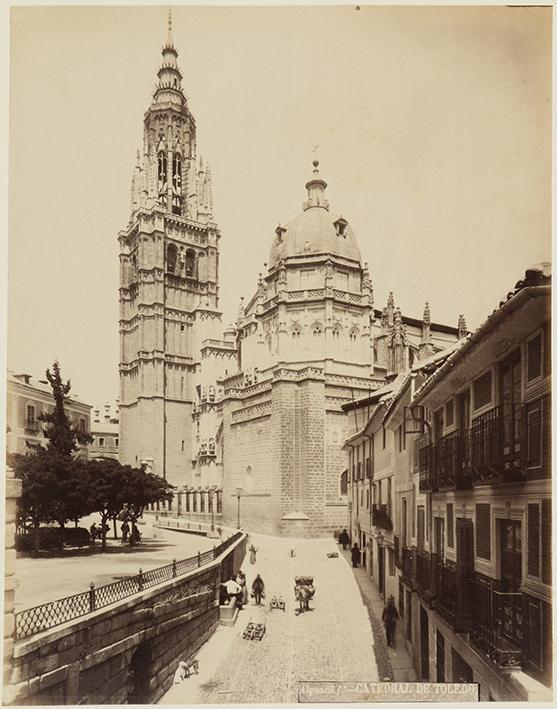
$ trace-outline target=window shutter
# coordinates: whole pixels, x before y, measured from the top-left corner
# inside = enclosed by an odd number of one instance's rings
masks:
[[[480,503],[476,505],[476,556],[482,559],[491,560],[491,541],[490,504]]]
[[[541,536],[542,558],[542,565],[541,574],[543,583],[551,584],[551,539],[552,531],[551,508],[551,500],[543,500],[541,507]]]
[[[423,506],[419,505],[417,508],[417,545],[419,549],[424,549],[425,533],[425,511]]]
[[[527,453],[528,467],[539,467],[541,463],[541,401],[539,401],[528,407],[527,414]]]
[[[536,577],[540,576],[540,506],[536,503],[534,504],[528,504],[528,513],[527,517],[528,531],[528,560],[527,565],[528,571],[528,575]]]
[[[447,546],[454,549],[454,510],[453,503],[447,503]]]

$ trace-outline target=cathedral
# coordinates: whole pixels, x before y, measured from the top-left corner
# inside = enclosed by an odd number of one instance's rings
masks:
[[[249,530],[293,536],[327,535],[346,525],[346,454],[342,449],[347,429],[341,404],[364,397],[416,363],[448,346],[467,332],[462,316],[457,328],[433,323],[426,303],[422,320],[403,316],[390,292],[383,310],[376,309],[368,265],[363,261],[355,234],[348,219],[329,205],[326,183],[315,160],[300,214],[271,231],[269,258],[256,283],[252,297],[241,304],[235,325],[224,329],[219,304],[219,229],[214,219],[210,167],[197,156],[195,120],[188,108],[170,25],[152,101],[144,117],[144,138],[132,179],[131,210],[128,227],[120,233],[120,458],[123,463],[143,465],[176,486],[179,510],[192,513],[222,512],[224,523],[235,526],[238,520]]]

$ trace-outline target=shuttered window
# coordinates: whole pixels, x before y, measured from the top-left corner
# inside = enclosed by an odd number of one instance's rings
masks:
[[[474,410],[477,410],[491,402],[492,398],[492,373],[491,370],[485,373],[473,382]]]
[[[527,344],[527,380],[531,381],[541,376],[542,370],[542,334],[540,332],[529,340]]]
[[[551,553],[552,531],[551,508],[551,500],[543,500],[541,506],[541,544],[542,550],[541,561],[542,581],[547,584],[551,584]]]
[[[454,507],[452,503],[447,503],[447,546],[454,549]]]
[[[527,415],[527,455],[528,467],[539,467],[542,463],[542,419],[541,410],[542,402],[540,401],[528,406]]]
[[[540,508],[538,503],[533,504],[528,504],[527,508],[528,540],[528,560],[527,564],[528,570],[528,575],[536,577],[540,576]]]
[[[419,505],[417,508],[417,545],[419,549],[424,549],[425,533],[425,511],[423,505]]]
[[[491,560],[491,531],[490,504],[484,503],[476,504],[476,523],[475,527],[476,533],[476,556],[482,559]]]

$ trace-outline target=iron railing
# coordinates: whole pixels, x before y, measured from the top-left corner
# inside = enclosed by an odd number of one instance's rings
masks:
[[[452,627],[456,627],[457,623],[457,615],[458,599],[456,573],[456,569],[455,564],[445,559],[437,559],[433,569],[433,582],[436,588],[435,603],[435,607],[438,612]]]
[[[490,659],[499,666],[506,667],[515,667],[521,664],[522,660],[523,622],[523,594],[519,592],[503,592],[497,588],[497,582],[493,579],[476,574],[468,582],[468,597],[471,608],[471,615],[470,640],[475,645]]]
[[[393,530],[393,525],[392,520],[389,514],[387,505],[373,505],[372,510],[372,524],[376,527],[389,531]]]
[[[89,590],[24,610],[16,614],[16,638],[22,639],[83,616],[154,586],[182,575],[213,561],[242,536],[240,531],[232,535],[218,546],[189,558],[178,561],[144,572],[140,569],[138,574],[112,583],[97,587],[91,582]]]

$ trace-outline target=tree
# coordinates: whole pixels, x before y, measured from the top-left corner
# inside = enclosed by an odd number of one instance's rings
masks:
[[[106,531],[109,521],[119,519],[123,510],[127,519],[134,522],[141,516],[145,507],[149,504],[159,501],[172,499],[172,491],[173,487],[164,480],[154,475],[146,473],[143,468],[134,468],[128,465],[121,465],[117,460],[109,459],[91,461],[86,464],[87,472],[87,483],[88,495],[96,511],[100,513],[102,534],[101,550],[106,550]]]
[[[60,368],[58,361],[53,362],[52,371],[46,369],[46,376],[51,386],[55,404],[54,409],[51,413],[40,413],[39,419],[47,424],[42,431],[48,440],[47,449],[56,451],[65,456],[70,457],[78,448],[77,444],[87,444],[93,440],[89,433],[81,429],[70,421],[66,413],[65,404],[69,398],[69,393],[71,389],[71,383],[69,379],[65,384],[62,380]]]
[[[22,480],[22,495],[18,502],[19,515],[25,525],[30,520],[33,529],[34,549],[39,552],[39,526],[56,521],[62,528],[69,519],[78,519],[92,511],[90,498],[87,493],[86,481],[84,475],[84,464],[67,457],[54,450],[40,448],[30,455],[13,455],[10,462],[14,469],[15,475]]]

